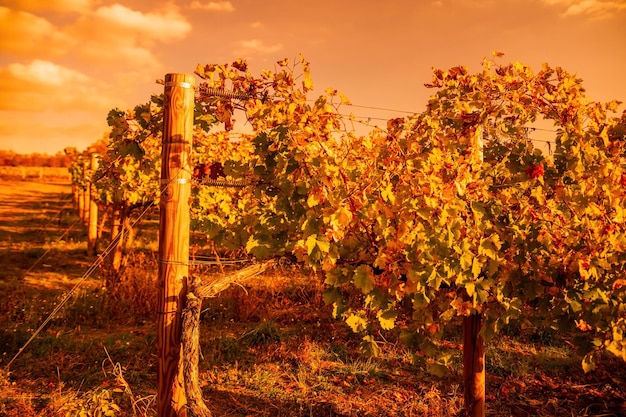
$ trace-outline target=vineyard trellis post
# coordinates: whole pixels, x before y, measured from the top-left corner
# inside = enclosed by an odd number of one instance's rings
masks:
[[[482,313],[474,313],[463,318],[464,356],[464,403],[469,417],[485,417],[485,359],[484,340],[482,334],[480,333],[482,325]]]
[[[79,161],[78,169],[80,169],[79,175],[80,177],[80,182],[77,186],[77,207],[78,209],[80,222],[84,224],[85,218],[85,207],[84,209],[85,199],[84,195],[85,193],[84,184],[85,172],[85,168],[84,164],[82,160]]]
[[[189,268],[189,238],[191,179],[190,157],[192,145],[195,79],[193,75],[185,74],[166,74],[164,81],[162,156],[159,239],[159,289],[157,347],[158,353],[157,386],[157,417],[187,417],[187,411],[181,362],[182,310],[184,306]]]
[[[92,180],[89,184],[89,192],[90,197],[88,221],[88,256],[94,256],[97,250],[98,220],[98,209],[97,200],[95,196],[96,188]],[[90,172],[93,173],[98,169],[98,155],[95,153],[90,153]]]
[[[83,226],[88,227],[89,221],[90,194],[90,181],[88,177],[88,163],[85,159],[82,162],[82,175],[83,191],[82,195],[83,199],[81,220],[83,221]]]
[[[465,406],[468,417],[485,417],[485,361],[484,338],[481,332],[483,320],[483,316],[482,312],[475,312],[467,316],[463,317],[463,351],[464,399]],[[482,164],[483,160],[483,133],[481,128],[476,133],[473,139],[474,157],[478,163]]]
[[[113,249],[113,254],[110,258],[111,266],[116,275],[120,270],[122,262],[123,230],[123,222],[126,216],[126,204],[119,201],[114,201],[112,206],[111,227],[111,240],[114,244]]]

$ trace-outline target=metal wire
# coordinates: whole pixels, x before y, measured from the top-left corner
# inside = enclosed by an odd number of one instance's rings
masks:
[[[233,260],[229,259],[222,260],[214,257],[197,256],[190,259],[190,265],[233,265],[251,262],[251,260],[246,258],[242,259],[237,259]]]
[[[244,100],[250,99],[251,95],[247,93],[237,92],[218,88],[206,87],[201,90],[208,95],[226,98]]]
[[[200,183],[203,185],[215,187],[243,188],[254,184],[250,181],[239,181],[221,180],[217,180],[205,179]]]

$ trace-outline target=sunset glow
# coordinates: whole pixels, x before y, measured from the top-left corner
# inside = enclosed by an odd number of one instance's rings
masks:
[[[102,137],[106,130],[106,114],[112,107],[127,109],[163,91],[154,81],[171,72],[192,73],[197,63],[227,63],[241,57],[248,61],[253,71],[274,67],[276,60],[301,54],[311,63],[316,94],[331,86],[345,94],[353,104],[394,110],[386,111],[355,107],[354,113],[365,118],[384,119],[422,111],[431,92],[422,85],[430,80],[431,69],[463,65],[477,71],[482,58],[495,50],[504,52],[503,62],[518,60],[539,69],[542,62],[562,67],[582,78],[592,100],[626,99],[626,83],[622,72],[626,62],[626,0],[450,0],[428,1],[398,0],[384,2],[360,0],[301,2],[286,0],[188,0],[184,1],[108,0],[0,0],[0,148],[22,153],[37,152],[55,153],[70,145],[82,149]]]

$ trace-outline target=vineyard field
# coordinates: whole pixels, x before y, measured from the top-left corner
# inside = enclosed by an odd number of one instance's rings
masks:
[[[67,168],[59,167],[35,167],[13,166],[0,166],[0,179],[7,181],[16,180],[41,181],[51,182],[52,181],[56,181],[60,183],[68,183],[71,179]]]
[[[70,183],[0,180],[0,366],[0,416],[46,416],[82,415],[156,416],[156,361],[157,248],[156,235],[158,208],[154,207],[139,230],[115,295],[103,291],[106,269],[97,269],[88,278],[83,275],[99,258],[87,256],[87,232],[80,223],[72,201]],[[446,375],[439,377],[428,374],[419,356],[399,342],[399,330],[380,331],[381,351],[379,357],[368,357],[359,352],[360,336],[352,332],[343,320],[333,318],[331,305],[324,303],[324,278],[300,266],[286,264],[268,270],[244,287],[234,286],[204,303],[201,319],[200,381],[204,399],[215,416],[433,416],[457,416],[463,409],[462,340],[460,321],[445,337],[448,347],[456,351]],[[604,353],[593,371],[584,374],[580,364],[583,357],[575,350],[571,335],[513,321],[488,344],[486,353],[488,416],[617,416],[626,414],[626,370],[619,358]],[[72,296],[37,337],[18,355],[7,373],[6,366],[68,292],[78,284]],[[213,266],[193,266],[191,272],[206,281],[224,272]],[[190,242],[195,254],[209,253],[204,242]],[[524,317],[539,321],[530,307]]]

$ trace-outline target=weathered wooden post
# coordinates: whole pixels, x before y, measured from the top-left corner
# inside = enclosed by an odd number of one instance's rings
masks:
[[[463,318],[463,329],[464,349],[463,353],[464,361],[464,403],[468,417],[485,417],[485,362],[484,339],[481,333],[482,323],[482,313],[476,312]],[[480,164],[483,160],[483,130],[479,127],[475,133],[473,140],[474,156]]]
[[[83,160],[82,165],[82,169],[83,167],[82,173],[83,191],[82,195],[83,197],[82,214],[81,218],[84,226],[88,226],[89,222],[90,195],[90,187],[87,180],[87,162]]]
[[[158,417],[187,416],[182,369],[179,365],[181,354],[182,311],[186,294],[189,256],[190,184],[191,177],[190,158],[192,142],[194,103],[194,76],[187,74],[166,74],[165,81],[164,114],[162,148],[159,248],[159,302],[157,340],[158,358],[158,377],[157,410]]]
[[[97,200],[94,195],[96,191],[95,185],[90,180],[89,189],[90,200],[88,222],[88,256],[94,256],[97,251],[98,225],[98,209]],[[93,179],[93,173],[98,169],[98,157],[96,153],[92,153],[90,163],[90,171],[92,174],[92,181]]]

